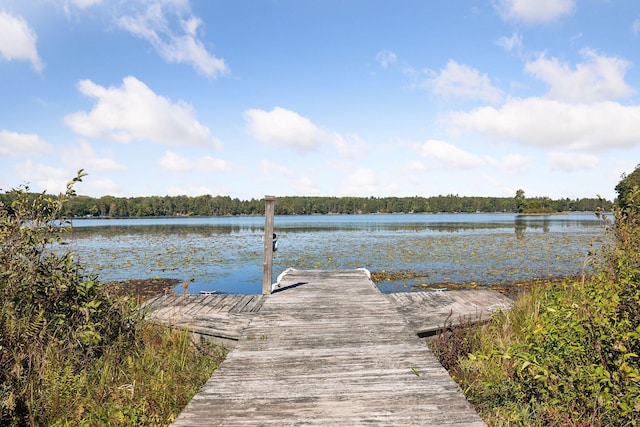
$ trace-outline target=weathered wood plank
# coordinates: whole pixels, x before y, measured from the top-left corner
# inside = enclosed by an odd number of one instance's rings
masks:
[[[296,425],[360,425],[481,426],[485,425],[464,397],[458,387],[421,340],[415,334],[389,299],[378,291],[363,270],[347,271],[291,271],[281,279],[284,290],[268,296],[234,348],[216,372],[175,421],[173,426]]]
[[[264,297],[260,295],[246,295],[214,294],[212,295],[185,295],[167,298],[161,297],[149,300],[143,309],[147,314],[147,318],[152,321],[186,329],[193,332],[203,339],[210,339],[225,345],[230,346],[239,339],[243,330],[249,323],[252,317],[256,315],[256,311],[252,311],[253,307],[260,304]]]
[[[421,336],[431,335],[447,326],[460,324],[464,322],[478,322],[486,320],[495,312],[499,310],[509,310],[512,305],[512,300],[496,291],[486,290],[463,290],[461,291],[424,292],[398,293],[392,293],[387,295],[407,321],[414,332]]]
[[[151,300],[146,301],[143,307],[146,311],[153,311],[158,310],[165,307],[173,305],[173,301],[177,299],[177,296],[172,295],[168,295],[160,295],[156,297],[149,299]]]

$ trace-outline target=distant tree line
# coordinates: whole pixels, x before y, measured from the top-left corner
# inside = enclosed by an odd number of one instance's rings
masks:
[[[276,198],[275,215],[342,214],[394,213],[515,212],[528,213],[535,212],[593,211],[598,209],[611,210],[612,202],[598,198],[566,199],[553,200],[547,197],[525,198],[523,190],[519,190],[515,197],[474,197],[453,195],[425,197],[282,197]],[[121,197],[105,196],[98,198],[78,196],[70,200],[66,205],[64,214],[69,217],[100,217],[113,218],[136,217],[189,216],[213,216],[264,215],[264,201],[260,199],[242,200],[225,196],[216,196],[204,195],[195,197],[183,196],[173,196]],[[9,194],[0,194],[0,200],[8,207],[11,202]]]

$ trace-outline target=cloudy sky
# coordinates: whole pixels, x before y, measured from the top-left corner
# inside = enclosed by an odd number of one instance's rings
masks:
[[[372,196],[455,195],[512,197],[519,188],[528,196],[615,198],[614,188],[623,172],[631,172],[640,161],[640,4],[637,0],[393,0],[0,0],[0,189],[5,191],[28,182],[32,190],[58,192],[80,167],[90,173],[77,188],[79,193],[94,196],[227,195],[244,199],[275,195]]]

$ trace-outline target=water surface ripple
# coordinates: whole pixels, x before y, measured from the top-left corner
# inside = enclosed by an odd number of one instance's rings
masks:
[[[586,255],[603,244],[605,237],[602,223],[592,212],[544,216],[521,216],[514,214],[452,214],[276,216],[275,229],[279,239],[279,249],[274,258],[274,277],[290,266],[299,269],[338,269],[364,267],[372,271],[401,272],[407,271],[420,272],[422,277],[410,280],[381,282],[378,286],[384,292],[403,291],[420,284],[471,283],[479,285],[502,284],[542,277],[562,277],[580,275]],[[91,273],[96,273],[102,281],[154,278],[175,278],[189,283],[188,292],[213,291],[252,294],[261,292],[263,217],[228,217],[188,218],[111,219],[74,219],[68,246]]]

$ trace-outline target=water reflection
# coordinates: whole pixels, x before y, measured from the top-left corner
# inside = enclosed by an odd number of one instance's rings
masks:
[[[76,236],[80,238],[87,236],[109,236],[125,234],[134,236],[137,235],[178,235],[193,234],[205,236],[224,234],[236,234],[262,232],[263,227],[255,225],[181,225],[177,224],[173,225],[166,225],[144,224],[146,225],[113,226],[74,227],[72,233]]]
[[[605,226],[602,221],[593,213],[578,213],[580,214],[538,215],[517,215],[514,219],[514,230],[518,239],[524,239],[526,229],[538,231],[545,233],[551,232],[552,230],[559,231],[565,230],[570,232],[571,230],[595,227],[601,229]]]
[[[523,239],[527,228],[538,229],[547,234],[550,230],[551,220],[545,218],[541,220],[533,221],[525,217],[518,216],[515,220],[515,232],[518,239]],[[584,226],[589,224],[582,224],[578,221],[575,220],[573,224],[565,222],[558,225],[560,227],[579,227]]]

